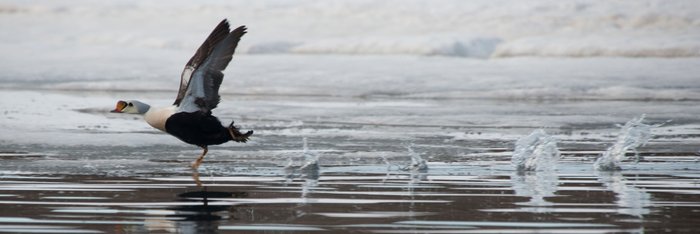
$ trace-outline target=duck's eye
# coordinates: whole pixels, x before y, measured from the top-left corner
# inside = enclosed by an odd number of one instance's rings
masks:
[[[128,106],[133,106],[133,103],[128,103]]]

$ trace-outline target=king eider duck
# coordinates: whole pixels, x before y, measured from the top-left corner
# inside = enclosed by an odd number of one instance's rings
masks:
[[[247,131],[244,135],[235,127],[233,121],[227,127],[223,126],[217,117],[213,116],[211,111],[216,108],[221,99],[218,92],[224,76],[222,72],[227,66],[231,60],[240,38],[246,33],[246,26],[241,26],[232,31],[226,19],[223,19],[206,39],[186,65],[181,75],[181,80],[178,93],[173,105],[165,108],[152,108],[147,104],[136,100],[118,101],[115,108],[112,112],[136,114],[142,114],[146,122],[153,127],[170,134],[187,143],[201,147],[204,152],[191,164],[192,168],[197,169],[208,151],[208,145],[217,145],[232,141],[245,143],[254,131]]]

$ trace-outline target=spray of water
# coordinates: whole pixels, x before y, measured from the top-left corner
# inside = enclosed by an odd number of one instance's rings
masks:
[[[621,161],[625,159],[625,153],[631,150],[635,153],[635,158],[638,162],[640,158],[637,148],[646,144],[652,138],[651,129],[661,125],[649,125],[642,123],[646,115],[641,115],[640,117],[634,118],[626,123],[621,129],[616,141],[605,153],[595,161],[594,165],[595,169],[603,171],[615,171],[621,169],[619,165]]]
[[[528,206],[532,207],[531,211],[537,213],[551,212],[550,206],[554,206],[556,204],[545,199],[549,197],[555,197],[559,184],[557,172],[553,170],[546,171],[518,171],[511,175],[512,188],[517,196],[528,197],[531,199],[526,202],[519,202],[518,205]]]
[[[318,163],[319,155],[313,152],[309,151],[308,147],[307,138],[303,138],[303,150],[304,162],[301,167],[300,169],[303,170],[314,170],[318,171],[319,167]]]
[[[307,141],[307,138],[303,138],[303,148],[302,152],[303,160],[300,166],[296,166],[292,156],[289,157],[287,165],[286,164],[285,169],[286,177],[289,183],[298,178],[305,180],[301,187],[301,197],[304,198],[302,203],[306,203],[306,200],[309,194],[311,194],[318,185],[318,180],[320,176],[320,167],[318,162],[319,158],[319,154],[310,150],[309,149]]]
[[[307,140],[306,138],[303,138],[303,148],[302,152],[303,160],[300,165],[295,163],[294,156],[290,156],[288,159],[287,164],[284,168],[288,179],[291,179],[299,177],[304,178],[311,178],[318,177],[320,168],[318,161],[319,159],[319,154],[310,150],[309,151]]]
[[[520,138],[516,143],[516,144],[511,161],[518,171],[547,171],[556,169],[556,164],[560,156],[560,153],[556,144],[556,139],[549,135],[543,129],[537,129],[527,136]]]
[[[616,209],[618,213],[623,214],[630,215],[642,218],[644,216],[650,213],[649,207],[653,206],[651,200],[652,196],[642,188],[640,188],[635,184],[637,180],[628,180],[618,171],[595,171],[596,176],[598,177],[598,181],[602,182],[608,190],[615,193],[617,207]]]
[[[424,171],[428,170],[428,166],[426,160],[423,159],[419,154],[415,152],[412,148],[413,144],[406,146],[408,153],[411,158],[411,164],[406,168],[407,170],[418,171]]]

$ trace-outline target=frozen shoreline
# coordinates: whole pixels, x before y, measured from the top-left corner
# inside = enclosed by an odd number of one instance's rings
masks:
[[[700,58],[581,58],[577,59],[533,58],[519,58],[492,60],[461,59],[444,57],[382,56],[345,56],[331,55],[323,56],[301,55],[242,55],[234,58],[221,89],[222,94],[291,96],[348,97],[431,98],[531,100],[700,100],[700,85],[695,74],[700,74]],[[0,89],[60,90],[80,92],[107,91],[124,92],[145,92],[136,96],[147,96],[150,91],[175,93],[183,63],[191,54],[171,51],[158,58],[142,59],[137,52],[126,57],[105,58],[99,62],[85,63],[84,59],[67,57],[58,62],[52,59],[37,59],[31,69],[18,69],[30,61],[11,60],[1,64]]]
[[[476,146],[493,142],[511,142],[537,128],[548,129],[564,141],[574,144],[596,144],[613,141],[617,125],[642,113],[646,114],[652,123],[668,123],[654,132],[657,136],[653,142],[666,145],[675,144],[682,148],[698,143],[698,111],[687,107],[699,105],[697,101],[675,101],[563,100],[533,101],[469,99],[407,99],[386,97],[376,98],[285,96],[248,96],[224,95],[220,107],[213,112],[225,122],[232,120],[245,129],[255,129],[257,139],[245,145],[227,144],[222,149],[242,147],[248,149],[270,146],[267,138],[275,139],[273,146],[288,147],[303,137],[319,139],[327,138],[349,142],[342,145],[370,148],[416,141],[421,141],[439,148]],[[4,90],[0,95],[1,100],[14,100],[0,103],[4,111],[0,125],[4,130],[0,140],[5,145],[98,146],[145,147],[155,145],[185,145],[176,139],[151,128],[139,116],[109,113],[116,100],[136,93],[63,91],[16,91]],[[144,99],[155,105],[168,105],[173,97],[166,92],[150,93]]]

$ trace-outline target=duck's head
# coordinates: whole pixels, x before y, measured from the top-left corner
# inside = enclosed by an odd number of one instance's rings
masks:
[[[140,102],[141,101],[131,100],[125,101],[119,100],[116,105],[116,108],[110,112],[117,113],[142,114],[144,114],[150,109],[150,105]]]

